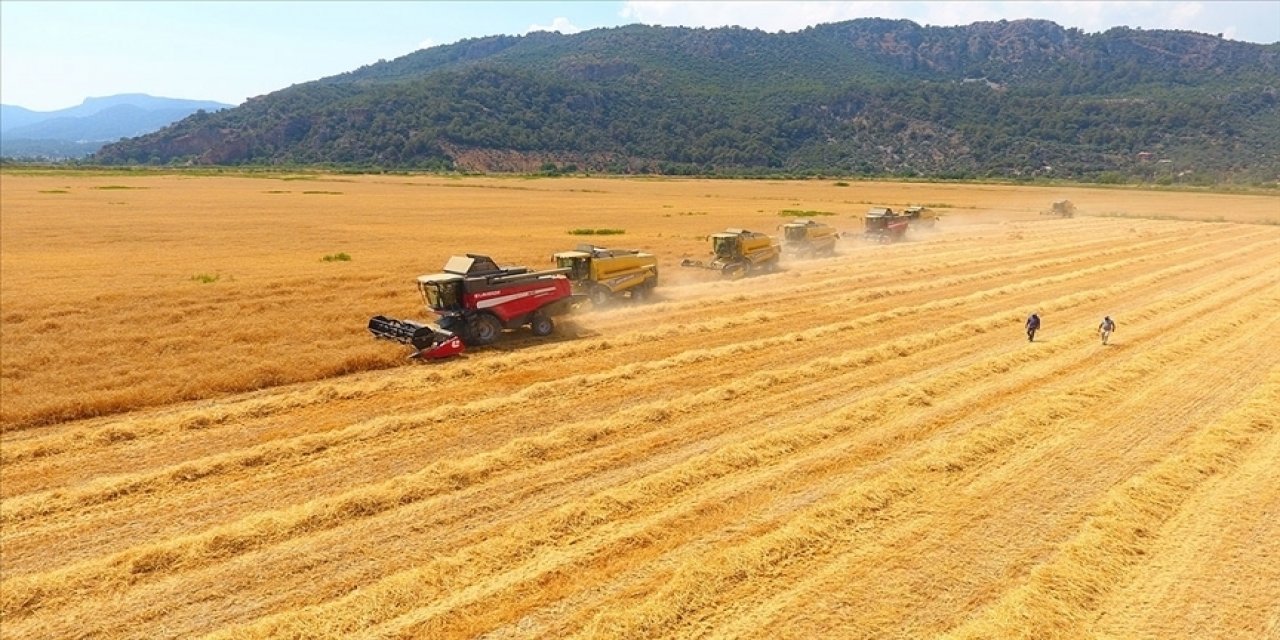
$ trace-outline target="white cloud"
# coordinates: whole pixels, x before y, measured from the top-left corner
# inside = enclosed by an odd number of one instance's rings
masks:
[[[547,31],[558,32],[564,34],[574,34],[583,30],[572,24],[567,17],[555,17],[550,26],[536,25],[530,25],[526,32]]]
[[[436,45],[438,43],[432,38],[426,38],[418,44],[417,50],[430,48]]]

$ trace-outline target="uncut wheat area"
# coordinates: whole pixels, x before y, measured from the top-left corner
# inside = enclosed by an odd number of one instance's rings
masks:
[[[1280,632],[1280,197],[1260,195],[989,185],[587,178],[39,173],[0,174],[0,631],[5,638],[1276,638]],[[650,302],[581,309],[545,340],[521,331],[447,361],[414,363],[400,344],[373,340],[364,327],[372,314],[427,320],[413,278],[439,270],[449,255],[472,252],[535,268],[583,241],[657,253],[662,279]],[[707,235],[731,226],[771,232],[798,211],[850,232],[830,258],[784,262],[780,272],[727,282],[678,262],[709,253]],[[892,245],[865,244],[857,234],[868,206],[928,205],[943,214],[939,226]],[[1062,197],[1079,207],[1069,220],[1039,214]],[[1101,345],[1094,330],[1104,314],[1119,323],[1110,345]],[[1021,326],[1032,310],[1043,316],[1043,331],[1028,343]],[[625,230],[617,236],[570,235],[586,228]]]

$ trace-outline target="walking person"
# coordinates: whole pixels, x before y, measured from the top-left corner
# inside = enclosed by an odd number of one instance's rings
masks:
[[[1098,328],[1098,332],[1101,338],[1102,345],[1107,345],[1110,337],[1116,328],[1116,324],[1109,316],[1105,316]]]
[[[1041,322],[1038,314],[1033,312],[1027,319],[1025,325],[1028,341],[1033,343],[1035,333],[1039,330]]]

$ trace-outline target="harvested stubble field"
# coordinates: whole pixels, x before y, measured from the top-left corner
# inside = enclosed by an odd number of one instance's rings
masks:
[[[1280,233],[1277,197],[968,185],[370,176],[278,178],[4,173],[2,187],[0,487],[0,624],[5,638],[316,637],[956,637],[1266,638],[1280,635]],[[400,346],[371,340],[363,328],[371,314],[422,317],[412,277],[438,269],[450,253],[487,252],[503,263],[546,264],[551,253],[585,241],[568,232],[582,227],[626,230],[596,242],[659,252],[664,280],[653,303],[584,312],[547,342],[522,335],[447,363],[407,364]],[[705,254],[705,234],[733,225],[770,231],[796,209],[837,213],[823,220],[853,231],[867,206],[922,204],[943,210],[941,228],[886,247],[843,239],[838,257],[786,264],[784,272],[728,283],[676,266],[681,257]],[[1062,196],[1077,202],[1082,217],[1063,221],[1036,214]],[[1104,313],[1120,323],[1111,346],[1102,347],[1092,331]],[[1040,339],[1027,344],[1020,323],[1034,309],[1046,319]]]

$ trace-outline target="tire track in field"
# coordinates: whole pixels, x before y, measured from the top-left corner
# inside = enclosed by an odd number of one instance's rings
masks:
[[[1162,423],[1184,409],[1125,398],[1119,405],[1104,405],[1105,412],[1063,425],[1063,429],[1012,458],[1004,467],[913,506],[911,514],[864,529],[853,551],[816,567],[802,567],[769,581],[781,587],[768,591],[761,585],[744,585],[739,592],[721,595],[722,606],[707,621],[721,637],[748,637],[752,629],[771,628],[775,634],[801,638],[836,624],[876,636],[921,637],[944,632],[948,612],[975,609],[990,582],[982,576],[1013,575],[1049,534],[1046,522],[1058,529],[1073,526],[1082,501],[1094,499],[1081,493],[1091,484],[1104,493],[1118,479],[1143,471],[1141,461],[1176,443],[1182,433],[1131,429],[1122,419],[1157,412]],[[1265,327],[1241,334],[1218,346],[1219,355],[1243,358],[1242,364],[1258,357],[1249,342],[1270,334]],[[902,589],[919,570],[924,558],[949,580]],[[878,595],[862,616],[822,617],[817,612],[848,611],[851,603],[867,601],[873,593]],[[1163,387],[1201,374],[1179,371],[1175,377],[1160,379]],[[1226,369],[1204,383],[1225,383],[1233,374]],[[1219,399],[1215,393],[1211,401],[1233,404],[1240,398]],[[1015,532],[1030,529],[1039,532],[1033,539]],[[899,612],[897,617],[877,616],[876,611]],[[1011,488],[1008,478],[1027,478]],[[993,531],[1003,532],[1013,540],[994,537]],[[943,544],[947,558],[937,559]],[[1042,505],[1053,505],[1052,511],[1044,511]]]
[[[430,509],[425,509],[425,508],[421,510],[423,511],[429,515],[430,511]],[[479,535],[483,536],[485,534],[481,534],[481,532],[477,532],[476,536],[477,535]],[[470,616],[469,616],[465,619],[467,620],[471,620]],[[325,543],[324,547],[329,547]],[[507,607],[507,604],[504,604],[504,607]],[[468,503],[470,503],[470,500],[467,500]],[[965,404],[961,404],[962,407]],[[411,516],[407,516],[405,517],[409,517]],[[452,548],[452,543],[451,546]]]
[[[224,468],[231,468],[235,470],[242,468],[243,472],[255,474],[260,474],[261,468],[266,463],[259,460],[253,460],[252,457],[247,459],[252,461],[251,465],[225,465]],[[205,476],[205,471],[197,470],[193,471],[188,467],[183,467],[178,471],[170,471],[170,474],[177,474],[181,472],[192,479],[200,479]],[[882,317],[874,316],[866,316],[861,319],[853,323],[849,326],[863,326],[871,324],[882,324]],[[677,361],[672,365],[672,362],[667,362],[663,366],[680,366],[690,364],[690,362],[698,361],[701,355],[697,357],[685,358]],[[529,397],[534,397],[537,393],[526,393],[524,397],[516,396],[510,406],[517,406],[517,404],[525,403]],[[1021,283],[1017,287],[1026,288],[1035,288],[1044,283],[1048,282],[1048,279],[1043,279],[1036,282]],[[130,489],[126,492],[119,492],[119,490],[114,490],[110,494],[110,498],[122,497],[126,494],[137,494],[136,490]],[[739,346],[728,348],[720,348],[725,352],[731,355],[740,355],[742,347],[740,343]],[[302,449],[303,452],[312,453],[330,453],[328,447],[317,447],[314,449]],[[42,497],[38,497],[37,504],[46,509],[52,506],[51,501]],[[763,347],[771,347],[779,343],[777,339],[773,339],[773,342],[765,342]],[[164,476],[155,479],[157,485],[165,485]],[[568,388],[580,387],[576,380],[571,380]],[[622,374],[624,378],[631,378],[633,372],[627,371]],[[1128,265],[1130,262],[1120,261],[1116,265]],[[1102,269],[1104,266],[1100,266],[1092,269]],[[15,508],[11,502],[9,508]],[[933,306],[934,310],[939,307]],[[954,301],[951,305],[955,305]]]
[[[1010,317],[1010,320],[1017,320],[1013,318],[1015,317]]]
[[[330,403],[340,400],[369,397],[398,387],[402,389],[410,385],[393,385],[384,383],[372,389],[356,389],[331,385],[308,391],[305,395],[254,401],[241,411],[219,410],[213,414],[181,415],[156,423],[134,423],[127,426],[109,423],[91,438],[85,438],[82,429],[69,434],[62,434],[61,439],[45,438],[9,446],[0,455],[4,457],[0,462],[11,464],[25,459],[46,457],[76,449],[109,446],[116,444],[136,447],[140,438],[165,430],[176,430],[182,433],[200,432],[190,437],[210,441],[208,427],[244,417],[259,418],[314,405]],[[466,389],[467,394],[496,385],[483,385],[476,383]],[[513,362],[501,369],[513,370],[526,363]],[[1152,246],[1144,243],[1136,246],[1130,244],[1130,250]],[[971,264],[984,264],[988,261],[984,256]],[[1056,254],[1085,248],[1060,249]],[[920,269],[936,267],[922,267],[908,270],[917,274]],[[1115,240],[1107,239],[1098,243],[1114,244]],[[861,278],[870,280],[879,276],[872,274]],[[460,370],[460,376],[466,376],[469,369]],[[664,340],[673,337],[669,331]],[[730,327],[714,327],[721,330]]]
[[[240,544],[232,538],[227,538],[223,531],[206,537],[213,553],[223,553],[226,548],[235,548]],[[985,320],[972,322],[970,327],[962,327],[952,332],[958,334],[971,331],[983,332],[995,325]],[[1073,304],[1078,304],[1080,300],[1099,297],[1103,292],[1093,292],[1088,294],[1075,294],[1062,303],[1064,307]],[[143,553],[137,566],[149,567],[158,562],[163,564],[156,555]],[[891,345],[882,349],[884,356],[893,357],[907,347]],[[1195,266],[1203,267],[1205,264],[1185,263],[1171,270],[1177,273],[1190,272]],[[952,334],[944,333],[926,337],[935,342],[946,342],[953,338]],[[1147,279],[1155,283],[1168,275],[1163,273],[1155,273]],[[690,403],[696,407],[701,407],[704,403],[698,399]],[[1128,287],[1115,284],[1112,289],[1119,291]],[[856,366],[865,365],[865,361],[859,360],[852,363]],[[104,578],[99,576],[85,582],[91,582]],[[766,384],[772,383],[768,377],[762,380]],[[1017,314],[1006,314],[1012,319],[1016,319]],[[156,569],[152,568],[144,571],[146,573]],[[576,439],[576,435],[568,439],[572,440]],[[135,573],[130,569],[128,575]],[[1248,249],[1240,249],[1241,253]]]
[[[879,513],[904,502],[934,482],[949,482],[948,476],[979,472],[1010,452],[1015,444],[1057,425],[1063,418],[1082,414],[1125,384],[1159,370],[1170,358],[1192,354],[1198,349],[1212,349],[1212,340],[1225,329],[1246,325],[1249,313],[1238,309],[1225,320],[1215,317],[1210,326],[1141,355],[1097,377],[1096,381],[1072,387],[1028,409],[1019,409],[993,425],[970,432],[924,456],[868,482],[789,521],[785,526],[730,549],[722,550],[699,565],[682,567],[665,587],[637,606],[603,615],[584,633],[594,637],[654,637],[671,633],[682,617],[711,604],[718,594],[755,577],[764,577],[792,563],[814,561],[816,554],[827,555],[837,543],[851,543],[850,533],[858,522],[875,519]]]
[[[702,485],[706,483],[709,476],[717,475],[707,471],[709,466],[716,466],[716,463],[724,463],[731,466],[735,463],[747,467],[756,467],[761,463],[758,456],[772,457],[772,454],[763,454],[764,449],[757,447],[750,447],[745,450],[760,449],[749,454],[740,448],[719,452],[711,458],[716,462],[711,465],[706,461],[691,462],[658,475],[644,480],[643,484],[655,489],[664,484],[676,489],[685,490],[690,485]],[[371,595],[367,589],[359,594],[354,594],[348,598],[377,598],[381,608],[386,608],[391,599],[399,602],[434,602],[430,595],[423,593],[403,593],[402,588],[412,592],[418,584],[423,590],[429,587],[444,589],[436,579],[428,579],[428,569],[409,571],[407,576],[400,575],[394,576],[397,580],[389,579],[379,583],[379,594]],[[591,525],[602,525],[612,519],[607,516],[610,507],[618,508],[617,504],[608,499],[617,494],[616,490],[598,495],[592,504],[560,510],[559,517],[552,515],[549,519],[552,526],[548,531],[552,534],[567,527],[572,530],[578,530],[570,524]],[[497,553],[497,560],[488,554],[466,553],[466,561],[459,560],[451,567],[470,576],[477,562],[483,561],[490,566],[506,567],[504,560],[506,553]],[[638,500],[651,501],[669,505],[676,496],[662,490],[641,490],[627,492],[627,501],[633,504]],[[518,531],[507,539],[507,543],[522,548],[530,544],[531,532]],[[786,436],[774,434],[765,438],[789,452],[795,451],[794,445],[786,445],[780,440]],[[319,609],[308,609],[308,614],[294,621],[303,625],[295,628],[305,628],[307,621],[301,619],[316,614],[320,614]],[[337,612],[331,611],[325,615],[325,620],[350,620]],[[460,584],[475,584],[475,580],[465,576],[459,576]],[[512,548],[513,557],[527,558],[525,553]],[[680,477],[689,474],[705,476],[703,480],[695,480],[690,477]],[[279,627],[270,627],[283,632],[289,625]],[[800,431],[813,430],[813,425],[806,428],[799,428]],[[877,420],[873,411],[868,420]],[[593,511],[593,508],[604,509],[605,513]],[[625,504],[619,494],[616,499]],[[269,626],[260,629],[270,632]],[[785,453],[777,452],[778,456],[785,456]],[[777,450],[764,445],[770,451]],[[583,541],[579,540],[575,545],[581,545]],[[634,506],[627,511],[634,511]]]
[[[829,474],[828,470],[823,470],[820,467],[819,470],[813,472],[812,476],[823,478],[823,483],[827,483],[827,479],[838,476],[838,474]],[[568,635],[564,627],[560,627],[555,631],[541,631],[541,634],[556,636],[561,636]],[[660,586],[660,580],[657,585],[651,585],[646,588],[639,589],[639,593],[648,593]],[[599,611],[600,607],[592,607],[588,604],[581,608],[584,611]],[[840,457],[841,453],[832,453],[832,457]],[[1227,296],[1222,302],[1226,303],[1232,298]],[[800,575],[804,575],[805,571],[803,570],[799,570]],[[1164,323],[1165,327],[1170,326],[1170,323]],[[786,485],[790,486],[792,484],[789,480]],[[617,604],[616,600],[612,600],[613,605]],[[722,602],[721,601],[720,605],[727,605]],[[558,621],[562,616],[557,616]],[[717,611],[722,611],[722,609],[717,609]],[[728,598],[728,600],[732,600],[732,598]],[[731,607],[730,603],[727,607]],[[1232,293],[1238,293],[1237,291]],[[754,529],[750,530],[754,532]],[[754,533],[750,535],[755,535]]]
[[[1280,405],[1280,376],[1274,375],[1252,398],[1210,427],[1197,433],[1182,451],[1112,490],[1074,538],[1060,546],[1052,562],[1038,567],[1026,582],[1012,590],[1007,596],[947,637],[959,638],[1071,636],[1091,634],[1098,607],[1107,594],[1123,583],[1136,566],[1146,561],[1146,551],[1154,545],[1158,531],[1196,491],[1216,477],[1232,471],[1258,442],[1280,431],[1280,419],[1275,408]]]
[[[187,431],[240,418],[256,418],[293,410],[303,406],[332,402],[355,396],[365,396],[397,389],[416,388],[424,383],[439,382],[446,376],[428,374],[405,384],[385,383],[369,391],[345,389],[336,385],[309,390],[308,397],[260,400],[250,403],[239,412],[226,411],[210,416],[205,415],[168,417],[166,428]],[[746,323],[722,321],[681,324],[675,330],[667,328],[659,332],[637,334],[634,340],[620,340],[611,346],[632,346],[674,338],[684,334],[697,334],[734,328]],[[28,458],[49,456],[62,450],[71,442],[38,442],[18,443],[5,449],[3,463],[13,463]],[[462,367],[448,377],[466,379],[481,373],[492,373],[517,369],[540,355],[522,358],[517,355],[505,358],[500,366],[492,363],[476,367]],[[82,447],[98,447],[116,442],[129,443],[150,429],[141,424],[128,433],[106,433],[87,442],[82,436],[64,437],[68,441],[80,443]],[[1135,251],[1169,244],[1167,239],[1152,243],[1131,244],[1099,253],[1085,253],[1077,250],[1077,260],[1082,261],[1106,255],[1117,255],[1126,251]],[[910,275],[917,275],[925,269],[944,267],[949,271],[954,271],[955,264],[933,265],[912,269]],[[1054,264],[1068,264],[1064,261],[1034,263],[1016,268],[1024,271]],[[874,295],[920,290],[916,287],[905,289],[873,289]],[[814,290],[825,290],[835,288],[830,281],[822,281]],[[972,261],[971,266],[988,264],[989,258],[985,256]],[[941,288],[954,283],[944,282],[930,282],[928,286]],[[884,280],[884,275],[874,274],[861,277],[870,280]],[[1008,272],[986,270],[983,278]],[[696,302],[699,315],[703,314],[705,301]],[[773,321],[774,315],[756,318],[760,322]],[[474,389],[466,388],[465,393],[470,394]],[[765,297],[775,296],[770,290]]]

